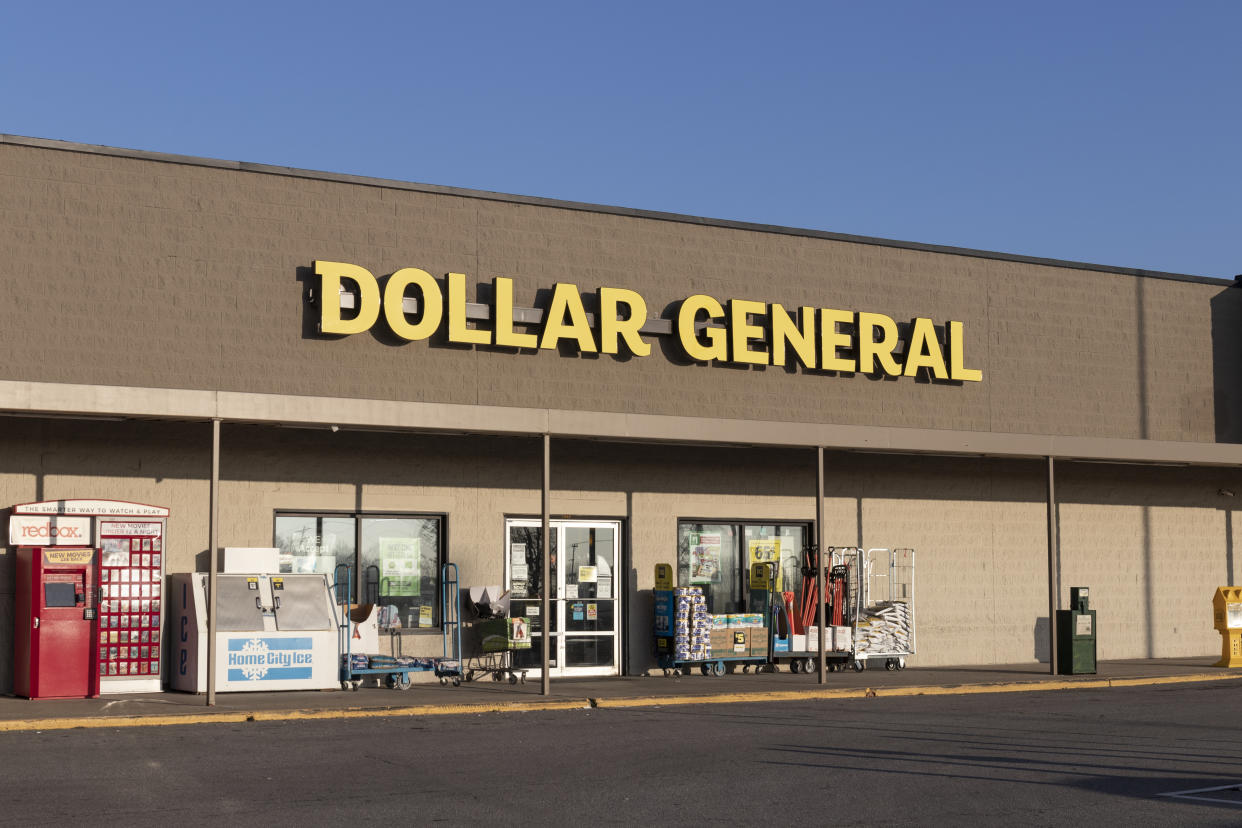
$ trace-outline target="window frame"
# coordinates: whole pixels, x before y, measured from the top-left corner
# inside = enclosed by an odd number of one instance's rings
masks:
[[[438,548],[436,553],[434,625],[428,627],[410,628],[382,628],[387,633],[404,635],[442,635],[444,608],[440,606],[443,592],[442,574],[444,565],[448,562],[448,514],[441,512],[422,512],[345,510],[277,509],[273,511],[272,528],[273,545],[277,546],[277,520],[282,517],[325,518],[350,518],[354,520],[354,546],[353,555],[354,589],[350,601],[354,603],[378,603],[378,592],[375,596],[376,601],[365,601],[365,580],[361,575],[361,567],[363,519],[411,519],[436,520],[439,524]]]

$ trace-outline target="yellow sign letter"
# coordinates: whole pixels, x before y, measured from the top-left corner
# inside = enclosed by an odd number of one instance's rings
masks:
[[[538,348],[538,338],[533,334],[516,332],[513,327],[513,279],[498,276],[493,280],[495,345],[519,348]]]
[[[766,303],[747,300],[729,300],[730,356],[733,362],[762,365],[768,364],[768,352],[750,349],[751,340],[764,338],[765,331],[763,326],[750,323],[748,318],[753,314],[766,315],[767,307]]]
[[[707,341],[703,342],[696,333],[696,322],[700,311],[705,311],[709,319],[718,319],[724,316],[724,309],[713,297],[697,294],[689,297],[683,301],[678,312],[677,328],[679,340],[686,353],[691,359],[702,362],[714,360],[727,361],[727,350],[726,333],[723,329],[710,327],[704,328],[703,333]]]
[[[815,311],[809,307],[802,307],[800,313],[800,329],[796,326],[792,317],[780,304],[772,304],[770,308],[770,324],[772,355],[772,365],[783,367],[786,363],[786,351],[787,345],[791,347],[798,360],[805,368],[816,369],[815,340]]]
[[[855,312],[826,308],[822,308],[819,313],[820,319],[821,357],[820,368],[825,371],[854,372],[858,370],[857,361],[839,356],[839,350],[853,347],[853,334],[837,331],[838,323],[853,325],[857,322]]]
[[[618,338],[623,338],[628,348],[635,356],[644,357],[650,355],[650,345],[641,338],[640,331],[647,318],[647,309],[645,301],[639,293],[630,290],[604,287],[599,290],[600,319],[599,324],[601,351],[606,354],[618,354]],[[626,319],[618,319],[620,305],[628,306],[629,312]]]
[[[466,303],[465,274],[449,273],[447,277],[448,285],[448,306],[449,324],[448,337],[451,342],[467,344],[491,344],[491,331],[468,328],[466,322]]]
[[[319,328],[322,333],[346,335],[367,331],[377,321],[380,309],[380,294],[377,280],[367,269],[351,264],[318,260],[313,263],[315,272],[320,278],[320,317]],[[359,303],[356,316],[351,319],[341,319],[340,294],[343,278],[355,283],[359,290]]]
[[[879,360],[880,368],[885,374],[896,377],[902,375],[901,367],[892,356],[892,351],[897,346],[898,334],[896,323],[889,317],[882,314],[858,312],[858,334],[857,341],[859,370],[863,373],[876,373],[875,361]],[[874,333],[877,329],[882,333],[879,341],[875,340]]]
[[[594,353],[598,350],[595,344],[592,331],[577,287],[569,283],[559,283],[555,286],[553,296],[544,315],[542,336],[539,347],[546,349],[556,349],[560,339],[575,339],[581,352]],[[567,313],[569,317],[569,323],[564,322]]]
[[[961,381],[978,382],[982,381],[982,374],[981,370],[966,368],[964,364],[964,334],[963,323],[956,321],[948,321],[947,326],[950,357],[950,378]]]
[[[933,322],[926,318],[915,318],[913,322],[906,358],[904,376],[916,376],[920,368],[928,368],[936,379],[949,379],[939,341],[936,336]]]
[[[404,268],[392,274],[385,285],[383,308],[388,325],[397,336],[410,341],[428,339],[439,327],[443,314],[443,297],[439,285],[429,273],[417,268]],[[411,285],[417,286],[419,293],[418,301],[421,317],[418,323],[412,325],[406,317],[403,306],[406,288]]]

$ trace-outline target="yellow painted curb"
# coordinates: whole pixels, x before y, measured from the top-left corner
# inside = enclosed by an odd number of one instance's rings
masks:
[[[586,709],[593,706],[588,698],[516,702],[504,701],[471,704],[423,705],[397,708],[251,711],[206,713],[177,715],[112,717],[101,716],[0,721],[0,732],[21,732],[86,728],[110,728],[276,721],[445,715],[497,712],[532,712],[552,710]]]
[[[1114,687],[1135,686],[1147,684],[1169,684],[1193,682],[1203,682],[1242,678],[1242,673],[1223,674],[1217,673],[1198,674],[1183,676],[1158,677],[1147,679],[1110,679],[1110,686]]]
[[[724,693],[709,695],[686,695],[619,698],[612,699],[598,698],[592,700],[597,708],[622,708],[706,704],[723,704],[776,701],[791,701],[813,699],[861,698],[876,693],[868,688],[845,688]]]
[[[399,708],[296,711],[264,711],[251,714],[254,721],[312,720],[350,718],[371,718],[409,716],[452,715],[493,712],[534,712],[552,710],[588,709],[593,706],[588,698],[572,699],[517,701],[503,701],[480,703],[412,706]]]
[[[1208,674],[1120,679],[1114,678],[1046,680],[974,685],[939,685],[881,688],[864,688],[816,689],[784,691],[765,691],[749,693],[724,693],[701,696],[684,695],[622,698],[618,699],[593,699],[594,705],[599,708],[624,708],[704,704],[723,704],[757,702],[827,699],[980,694],[1092,689],[1217,681],[1242,678],[1242,674]]]
[[[971,685],[938,685],[880,688],[814,688],[795,690],[720,693],[711,695],[677,695],[617,698],[545,699],[367,709],[365,708],[215,712],[176,715],[57,718],[0,721],[0,732],[21,732],[92,728],[111,728],[359,718],[381,718],[511,712],[530,712],[595,708],[609,709],[715,704],[758,703],[762,702],[886,697],[932,696],[1094,689],[1219,681],[1242,678],[1240,673],[1212,673],[1175,676],[1122,678],[1068,679]]]

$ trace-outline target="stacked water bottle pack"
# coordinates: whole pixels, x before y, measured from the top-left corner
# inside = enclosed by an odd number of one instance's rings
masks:
[[[712,622],[707,610],[706,600],[702,587],[677,587],[674,591],[675,610],[674,623],[674,642],[675,658],[679,661],[697,661],[706,660],[711,657],[710,639]]]

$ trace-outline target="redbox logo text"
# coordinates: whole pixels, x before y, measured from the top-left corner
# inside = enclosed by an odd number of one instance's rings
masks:
[[[82,538],[80,527],[74,526],[53,526],[47,524],[38,526],[21,526],[21,536],[28,538]]]

